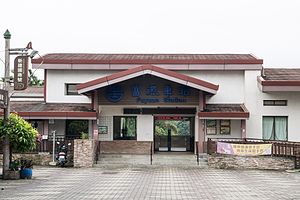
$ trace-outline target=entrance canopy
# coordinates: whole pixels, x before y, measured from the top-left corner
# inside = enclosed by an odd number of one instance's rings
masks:
[[[79,94],[85,93],[114,84],[131,79],[137,77],[148,74],[161,78],[180,84],[194,88],[212,94],[216,94],[219,86],[193,77],[182,74],[162,68],[151,65],[145,65],[138,67],[119,72],[114,74],[97,79],[83,83],[77,86],[78,92]]]

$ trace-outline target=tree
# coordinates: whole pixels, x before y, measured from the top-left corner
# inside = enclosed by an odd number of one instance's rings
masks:
[[[33,150],[36,146],[36,140],[38,135],[38,131],[34,128],[31,125],[31,124],[26,121],[15,113],[11,113],[7,124],[4,123],[3,119],[0,120],[0,140],[4,139],[5,135],[9,135],[8,136],[10,143],[10,148],[18,152],[24,152]],[[10,164],[12,161],[12,153],[10,150]]]
[[[44,85],[44,81],[37,78],[39,77],[35,76],[31,69],[29,69],[29,73],[28,82],[29,86],[42,86]]]

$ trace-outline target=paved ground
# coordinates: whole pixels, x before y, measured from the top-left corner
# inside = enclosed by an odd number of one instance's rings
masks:
[[[217,199],[244,200],[249,199],[253,200],[258,199],[300,199],[300,173],[291,173],[271,171],[244,171],[222,170],[193,168],[189,169],[164,167],[158,168],[138,168],[106,169],[97,168],[87,169],[34,168],[34,179],[30,180],[6,181],[0,180],[0,199],[24,199],[37,200],[44,199],[70,199],[74,200],[79,199],[137,199],[141,200],[148,199]]]

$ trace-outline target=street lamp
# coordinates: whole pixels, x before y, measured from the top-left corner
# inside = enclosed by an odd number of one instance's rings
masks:
[[[14,90],[26,90],[28,83],[28,57],[33,58],[39,52],[32,49],[32,44],[30,41],[25,48],[16,48],[10,49],[10,44],[11,34],[8,29],[4,34],[5,44],[5,63],[4,86],[4,90],[0,89],[0,108],[4,108],[4,123],[8,123],[10,112],[10,55],[19,55],[15,58],[14,65]],[[10,159],[9,161],[10,149],[9,138],[7,133],[4,138],[3,145],[3,178],[7,178],[7,172],[9,169]]]

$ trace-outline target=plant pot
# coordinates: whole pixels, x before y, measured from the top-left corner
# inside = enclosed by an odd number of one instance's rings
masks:
[[[7,172],[3,173],[3,179],[6,180],[15,180],[20,179],[20,171],[5,171]]]
[[[21,170],[20,171],[20,178],[23,179],[31,179],[32,177],[32,169],[30,168],[25,168]]]

